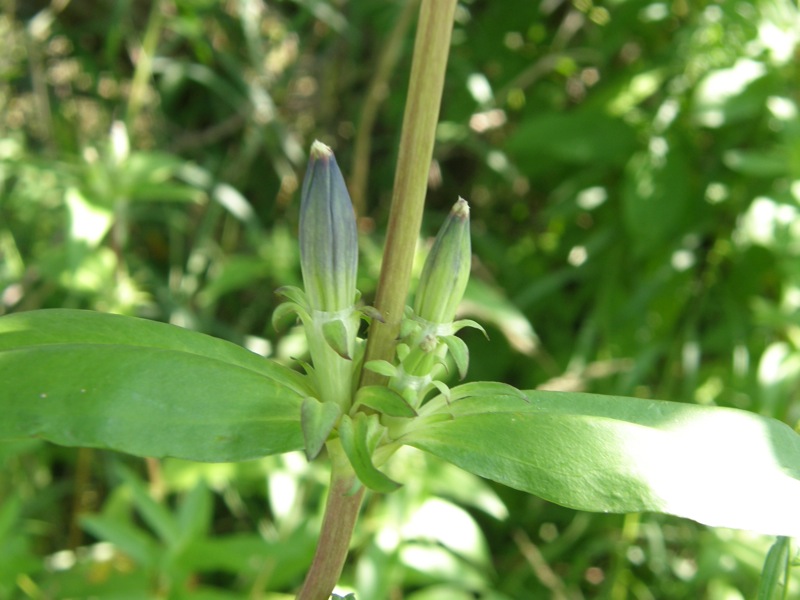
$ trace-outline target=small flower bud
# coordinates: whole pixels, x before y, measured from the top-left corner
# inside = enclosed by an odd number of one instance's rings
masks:
[[[449,323],[453,321],[458,306],[464,294],[470,273],[471,263],[471,248],[469,222],[469,206],[463,198],[458,199],[437,236],[423,268],[415,300],[414,311],[418,317],[434,324]]]
[[[311,309],[330,312],[343,310],[353,306],[355,298],[358,255],[358,247],[355,217],[351,201],[342,175],[331,149],[318,141],[314,141],[310,151],[310,160],[302,186],[299,233],[301,256],[301,267],[306,295]]]

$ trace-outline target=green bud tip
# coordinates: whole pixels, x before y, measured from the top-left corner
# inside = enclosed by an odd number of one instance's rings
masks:
[[[331,148],[316,140],[311,146],[309,163],[302,186],[300,217],[300,232],[301,267],[306,295],[311,309],[321,311],[339,311],[353,306],[355,297],[358,256],[358,244],[355,217],[351,201],[342,175]]]
[[[471,264],[471,246],[469,222],[469,205],[463,198],[459,198],[439,232],[423,268],[416,297],[414,310],[418,317],[434,324],[452,323],[458,306],[463,297],[470,274]]]

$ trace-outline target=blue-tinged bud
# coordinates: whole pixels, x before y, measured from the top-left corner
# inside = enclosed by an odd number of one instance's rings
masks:
[[[471,269],[471,248],[469,214],[469,206],[463,198],[458,199],[438,234],[423,268],[415,300],[414,311],[417,317],[434,324],[442,324],[451,323],[455,317],[457,308],[465,292]]]
[[[310,149],[310,159],[302,187],[299,232],[301,256],[301,267],[305,291],[311,310],[331,312],[344,310],[353,306],[355,299],[358,256],[358,244],[355,217],[350,197],[331,148],[316,140]]]

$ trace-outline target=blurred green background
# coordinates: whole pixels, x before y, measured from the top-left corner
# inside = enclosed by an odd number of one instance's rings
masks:
[[[486,325],[492,341],[466,332],[472,355],[471,379],[501,380],[523,388],[578,390],[745,408],[795,425],[800,417],[800,117],[800,8],[792,1],[467,0],[459,3],[418,258],[459,194],[472,203],[474,272],[463,311]],[[377,281],[411,56],[417,2],[373,0],[151,0],[0,0],[0,314],[49,307],[85,308],[147,317],[224,337],[288,365],[305,352],[302,334],[290,323],[278,333],[269,324],[277,286],[300,283],[296,237],[299,195],[308,146],[316,137],[332,146],[350,185],[362,232],[360,288],[369,302]],[[142,461],[108,452],[67,449],[31,441],[0,445],[0,598],[290,598],[312,556],[327,476],[325,467],[294,454],[234,465]],[[340,589],[368,599],[752,599],[770,539],[655,515],[593,515],[570,510],[491,484],[410,450],[391,475],[406,485],[391,497],[368,497]]]

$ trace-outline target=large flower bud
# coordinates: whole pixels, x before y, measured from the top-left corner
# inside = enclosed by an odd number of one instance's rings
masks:
[[[458,306],[465,292],[471,269],[471,247],[469,221],[469,206],[463,198],[459,198],[439,232],[424,265],[415,300],[414,311],[417,317],[434,324],[444,324],[453,322]]]
[[[358,253],[356,222],[351,200],[342,175],[331,149],[320,141],[314,141],[310,151],[310,160],[302,186],[299,235],[301,255],[301,267],[305,290],[309,305],[312,310],[331,312],[344,310],[353,306],[355,300]]]

